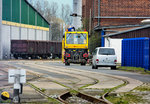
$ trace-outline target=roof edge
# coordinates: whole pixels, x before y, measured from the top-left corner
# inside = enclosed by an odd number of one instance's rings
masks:
[[[104,37],[108,37],[118,35],[123,33],[127,33],[133,31],[142,29],[147,28],[149,28],[150,26],[150,25],[146,25],[141,27],[140,27],[132,29],[131,29],[124,31],[123,31],[116,33],[104,35]]]
[[[36,10],[27,0],[24,1],[37,12],[49,25],[51,24],[46,20],[46,18],[41,15],[41,13]]]

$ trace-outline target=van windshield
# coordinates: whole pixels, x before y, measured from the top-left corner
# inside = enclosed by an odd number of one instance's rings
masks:
[[[115,53],[114,49],[106,48],[102,48],[100,49],[99,50],[99,55],[115,55]]]

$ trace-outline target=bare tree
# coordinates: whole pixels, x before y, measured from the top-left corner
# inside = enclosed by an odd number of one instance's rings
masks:
[[[33,4],[33,0],[26,0],[31,4]]]
[[[71,9],[69,5],[66,5],[62,4],[60,14],[59,11],[59,7],[57,3],[55,2],[48,2],[48,0],[37,0],[33,2],[33,0],[28,0],[31,4],[32,2],[32,4],[39,13],[45,17],[47,21],[51,24],[51,30],[52,40],[56,41],[60,41],[62,38],[63,37],[59,35],[62,34],[63,36],[62,31],[62,27],[64,21],[66,25],[67,24],[70,25],[72,21],[71,16],[70,18],[71,10]],[[58,18],[59,17],[61,18]]]
[[[42,15],[44,15],[43,4],[44,3],[40,0],[36,1],[38,2],[35,2],[35,6],[34,6],[38,12]],[[44,2],[46,2],[45,0]]]
[[[72,22],[72,17],[70,17],[70,15],[72,12],[71,8],[67,3],[66,5],[62,4],[61,9],[61,18],[63,19],[66,24],[70,25]]]

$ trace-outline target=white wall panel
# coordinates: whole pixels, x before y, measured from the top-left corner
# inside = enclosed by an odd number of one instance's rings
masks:
[[[43,33],[42,35],[42,30],[36,30],[36,40],[43,40],[43,35],[42,37]]]
[[[28,34],[27,30],[28,32],[27,28],[21,28],[21,40],[27,40],[28,36],[27,34]]]
[[[46,38],[48,42],[50,40],[50,36],[48,35],[50,35],[48,31],[46,31]]]
[[[4,34],[2,37],[3,47],[2,45],[3,55],[3,59],[9,59],[10,57],[10,48],[11,44],[10,33],[10,26],[4,25],[2,25],[2,34]]]
[[[17,40],[20,39],[19,31],[19,27],[11,26],[12,27],[11,30],[11,37],[13,40]]]
[[[46,31],[43,31],[43,40],[46,41],[47,39],[47,35]]]
[[[35,40],[35,29],[28,29],[28,37],[29,39],[27,40]]]
[[[105,47],[114,47],[115,48],[116,56],[117,54],[117,59],[118,63],[121,63],[121,59],[122,47],[122,39],[112,39],[110,38],[106,39],[105,37]]]

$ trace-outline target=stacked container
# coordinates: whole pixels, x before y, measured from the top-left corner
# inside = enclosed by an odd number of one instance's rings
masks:
[[[147,69],[145,70],[150,70],[150,60],[149,62],[150,58],[150,39],[146,37],[142,38],[138,38],[124,39],[122,41],[122,66],[140,67]]]

